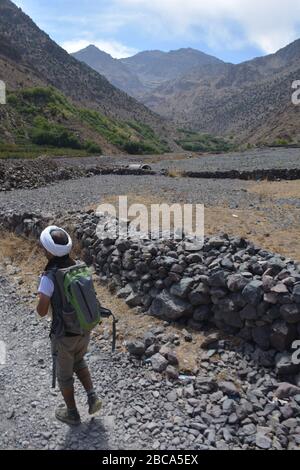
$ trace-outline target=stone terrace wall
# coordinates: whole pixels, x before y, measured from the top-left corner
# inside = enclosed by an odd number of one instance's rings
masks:
[[[284,352],[289,349],[293,341],[300,337],[300,266],[294,261],[268,252],[239,237],[222,236],[207,238],[202,249],[195,243],[188,240],[178,241],[171,240],[163,241],[113,239],[109,234],[111,220],[104,216],[98,217],[91,211],[87,213],[69,213],[62,222],[74,227],[74,231],[82,246],[84,258],[89,264],[93,264],[102,281],[108,282],[119,298],[123,298],[130,307],[139,307],[146,313],[168,321],[181,323],[200,331],[206,324],[210,324],[227,333],[257,344],[264,351]],[[50,215],[8,213],[0,213],[0,228],[13,231],[20,235],[37,238],[44,227],[53,222]],[[96,229],[98,223],[107,230],[107,237],[102,239],[97,238]]]
[[[259,169],[244,171],[239,170],[217,171],[202,171],[198,172],[194,171],[188,171],[183,173],[184,177],[196,178],[215,179],[226,179],[255,180],[266,180],[270,181],[283,180],[296,180],[300,179],[300,168],[295,168],[293,169]]]
[[[100,165],[92,166],[77,166],[73,167],[69,166],[59,166],[56,161],[46,157],[41,157],[34,160],[6,160],[0,161],[0,191],[9,191],[17,189],[33,189],[60,181],[100,175],[130,175],[134,176],[147,175],[156,175],[154,171],[137,168],[115,167],[101,167]]]
[[[247,341],[253,341],[263,350],[285,351],[290,347],[292,342],[300,336],[300,269],[296,262],[273,254],[259,248],[241,238],[224,235],[206,239],[204,248],[188,240],[178,241],[170,240],[161,242],[146,240],[114,240],[109,234],[110,220],[103,216],[99,218],[94,213],[82,214],[76,232],[84,250],[86,260],[94,265],[103,281],[108,281],[119,297],[124,298],[129,307],[141,307],[145,312],[165,320],[180,322],[198,330],[202,329],[204,323],[209,323],[226,332],[237,336]],[[96,234],[96,227],[99,222],[107,231],[107,237],[100,241]]]

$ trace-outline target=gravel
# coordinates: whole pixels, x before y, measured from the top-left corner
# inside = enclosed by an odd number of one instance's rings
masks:
[[[93,339],[88,357],[97,388],[104,404],[101,414],[92,420],[87,413],[85,395],[77,383],[78,402],[83,424],[74,430],[54,420],[54,410],[61,401],[59,392],[51,390],[51,362],[47,323],[38,320],[28,306],[26,297],[19,298],[17,287],[0,274],[0,341],[5,341],[7,348],[7,364],[0,367],[0,449],[143,449],[179,450],[224,449],[298,449],[300,440],[300,396],[294,388],[280,384],[275,370],[268,363],[266,354],[262,355],[258,347],[245,343],[240,347],[214,340],[203,353],[201,368],[195,377],[179,375],[165,363],[163,356],[156,356],[157,373],[153,370],[151,362],[119,351],[111,355],[111,339]],[[260,206],[260,196],[246,191],[251,182],[233,180],[195,180],[157,176],[125,176],[109,175],[66,181],[33,190],[18,190],[0,194],[0,209],[22,212],[51,212],[57,214],[66,210],[81,210],[93,203],[100,203],[109,196],[124,194],[154,194],[163,201],[203,203],[207,206],[222,205],[254,209]],[[176,162],[176,167],[187,165],[184,169],[199,170],[198,163],[226,168],[246,165],[276,165],[280,168],[293,168],[299,163],[298,150],[281,150],[252,151],[246,154],[209,157]],[[291,364],[284,354],[277,358],[277,371],[284,373]],[[149,332],[149,349],[152,335],[164,335],[169,327],[163,323],[160,332]],[[275,394],[279,386],[284,390],[284,400],[279,400]],[[233,291],[239,280],[232,279]],[[166,169],[166,161],[160,165]],[[214,360],[217,352],[220,359]],[[262,286],[253,286],[257,290]]]
[[[163,202],[196,203],[208,206],[218,206],[223,205],[231,207],[250,208],[260,207],[260,196],[244,191],[252,183],[235,180],[208,180],[181,178],[176,179],[159,176],[134,176],[104,175],[87,178],[81,178],[77,180],[64,181],[48,186],[31,190],[17,190],[6,193],[0,193],[0,209],[12,209],[18,211],[38,211],[42,210],[56,213],[60,210],[80,210],[93,203],[95,204],[103,202],[103,199],[112,196],[139,194],[146,198],[149,193],[154,195]]]
[[[175,160],[163,161],[152,165],[154,169],[173,169],[189,171],[218,171],[235,170],[237,169],[241,171],[246,170],[269,169],[292,169],[300,167],[300,149],[278,149],[273,148],[269,149],[260,149],[244,152],[239,152],[217,155],[201,156],[194,158],[182,160]]]
[[[131,449],[190,450],[215,449],[297,449],[300,439],[300,422],[299,395],[289,394],[286,386],[285,401],[278,400],[274,394],[279,385],[273,370],[257,365],[252,346],[245,345],[235,349],[231,343],[228,349],[219,346],[220,361],[214,362],[204,356],[201,369],[196,376],[180,376],[179,380],[169,381],[163,373],[155,373],[149,365],[122,352],[110,353],[110,341],[92,339],[88,359],[97,389],[104,402],[103,411],[95,418],[91,419],[87,414],[86,399],[82,390],[76,382],[79,409],[82,417],[82,423],[76,430],[56,421],[54,417],[54,409],[61,401],[59,391],[50,389],[51,375],[51,362],[48,335],[48,324],[37,320],[34,313],[28,309],[25,297],[20,299],[15,285],[5,279],[2,274],[0,278],[0,304],[1,340],[7,343],[7,364],[0,368],[1,399],[0,404],[0,449]],[[167,325],[162,329],[167,335]]]

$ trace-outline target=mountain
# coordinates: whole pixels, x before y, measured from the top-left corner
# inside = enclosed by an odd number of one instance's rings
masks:
[[[60,47],[45,33],[19,8],[9,0],[0,0],[0,76],[6,83],[8,91],[13,92],[27,88],[38,87],[46,88],[53,87],[59,91],[68,100],[77,107],[92,110],[111,121],[116,119],[116,125],[126,127],[126,123],[133,122],[136,127],[140,125],[148,130],[148,135],[154,130],[163,139],[167,140],[173,148],[178,148],[172,138],[172,130],[163,119],[140,103],[109,83],[107,79],[86,65],[72,57]],[[139,140],[138,132],[126,129],[128,139]],[[3,127],[3,115],[5,111],[1,108],[2,122]]]
[[[86,48],[73,54],[73,57],[85,63],[98,72],[102,74],[114,85],[130,94],[130,95],[139,99],[163,83],[180,77],[196,67],[200,68],[209,65],[224,63],[216,58],[199,51],[190,48],[167,52],[157,51],[149,51],[141,52],[131,57],[123,59],[114,59],[108,54],[98,49],[97,47],[91,45]]]
[[[274,54],[254,59],[237,65],[221,63],[195,68],[188,73],[181,77],[164,83],[142,97],[144,104],[165,117],[174,119],[179,126],[186,126],[201,132],[207,132],[219,135],[230,135],[237,136],[240,141],[247,141],[252,143],[263,142],[271,143],[277,140],[300,140],[300,130],[298,114],[298,109],[291,102],[292,88],[292,82],[300,78],[300,39]]]
[[[214,57],[197,50],[190,48],[184,48],[168,52],[156,51],[147,51],[139,53],[131,57],[125,59],[121,59],[121,62],[127,66],[134,74],[136,74],[144,86],[145,90],[151,90],[155,88],[166,81],[175,79],[187,73],[191,70],[196,67],[200,69],[208,65],[221,64],[222,61]]]
[[[238,64],[225,63],[218,59],[191,48],[168,52],[156,51],[141,52],[132,57],[116,60],[95,48],[89,48],[88,64],[95,69],[101,62],[101,71],[114,84],[118,79],[118,86],[134,96],[155,112],[172,121],[179,128],[184,127],[202,133],[224,136],[234,136],[237,141],[253,143],[276,143],[276,141],[300,141],[300,128],[297,116],[298,109],[291,102],[291,83],[300,78],[300,39],[275,53]],[[78,54],[86,61],[85,54],[82,50]],[[128,78],[131,82],[132,86],[128,86]]]
[[[136,74],[135,74],[124,64],[119,60],[112,58],[112,56],[102,51],[93,45],[91,45],[71,55],[82,62],[88,65],[95,70],[106,77],[114,86],[126,92],[130,95],[133,96],[144,91],[143,86]]]

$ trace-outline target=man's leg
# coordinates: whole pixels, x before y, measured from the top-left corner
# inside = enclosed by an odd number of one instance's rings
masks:
[[[57,372],[57,376],[60,389],[66,404],[66,408],[58,408],[56,411],[56,418],[61,421],[67,424],[74,425],[80,424],[80,417],[76,405],[74,393],[74,380],[73,376],[74,360],[74,354],[73,350],[75,341],[74,338],[68,337],[58,339]]]
[[[87,335],[82,337],[78,348],[78,351],[75,357],[74,371],[84,388],[87,394],[88,400],[89,410],[89,414],[94,414],[99,411],[102,406],[102,402],[99,400],[93,385],[90,372],[86,363],[84,357],[87,351],[90,337]]]
[[[93,385],[90,373],[88,367],[85,367],[85,368],[78,370],[77,370],[76,374],[77,376],[84,388],[88,395],[92,390],[93,392]]]
[[[76,405],[74,393],[74,387],[70,388],[66,388],[61,390],[63,397],[68,409],[76,409]]]

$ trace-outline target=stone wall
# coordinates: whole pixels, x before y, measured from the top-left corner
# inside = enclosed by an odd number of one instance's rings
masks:
[[[288,350],[294,340],[300,337],[300,266],[294,261],[266,251],[239,237],[230,237],[226,235],[206,238],[203,249],[195,242],[188,239],[180,241],[173,240],[157,241],[146,240],[114,239],[110,234],[112,219],[105,216],[97,217],[92,210],[87,213],[72,213],[59,223],[73,226],[74,232],[81,244],[84,258],[89,264],[93,264],[102,281],[107,282],[119,298],[123,298],[129,307],[139,307],[143,312],[171,322],[178,322],[200,331],[205,325],[210,324],[227,333],[257,344],[262,350],[280,352]],[[16,214],[12,213],[0,213],[0,228],[13,231],[20,235],[37,238],[44,227],[53,221],[51,215],[31,214]],[[102,239],[97,238],[96,229],[99,223],[108,235]]]
[[[237,336],[247,341],[253,341],[263,350],[285,351],[290,348],[292,342],[300,336],[300,271],[298,263],[266,251],[241,238],[225,235],[207,238],[203,248],[187,239],[182,241],[169,240],[163,241],[114,239],[108,232],[112,221],[104,216],[99,218],[93,213],[80,215],[81,221],[76,230],[77,236],[81,242],[86,260],[94,265],[102,280],[109,282],[119,298],[124,298],[129,307],[140,307],[144,312],[165,320],[180,322],[198,330],[202,329],[204,323],[209,323],[226,332]],[[98,223],[107,230],[107,237],[100,241],[96,234],[96,228]]]
[[[145,175],[154,175],[157,173],[150,169],[117,167],[103,167],[99,165],[93,166],[59,166],[56,161],[46,157],[41,157],[34,160],[6,160],[0,161],[0,191],[9,191],[17,189],[33,189],[59,181],[64,180],[76,179],[82,177],[89,177],[99,175],[130,175],[134,176]]]
[[[293,169],[260,169],[245,171],[240,170],[218,171],[202,171],[198,172],[188,171],[183,173],[184,177],[196,178],[213,179],[229,179],[252,180],[266,180],[270,181],[283,180],[296,180],[300,179],[300,168],[295,168]]]

